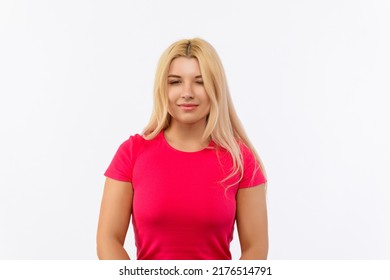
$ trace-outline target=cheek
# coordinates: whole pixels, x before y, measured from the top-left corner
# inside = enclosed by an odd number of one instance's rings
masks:
[[[203,87],[199,89],[198,94],[198,96],[204,103],[209,101],[209,97],[206,90],[204,86]]]
[[[169,107],[173,106],[174,102],[175,104],[175,99],[172,93],[171,93],[169,94],[168,95],[168,105]]]
[[[211,104],[209,96],[205,93],[205,95],[203,101],[209,108],[210,109]]]
[[[172,95],[168,95],[168,113],[172,116],[176,115],[177,113],[178,108],[177,107],[176,102],[177,104],[177,99]]]
[[[168,101],[169,103],[173,103],[176,102],[179,96],[178,91],[177,89],[170,89],[167,93]]]

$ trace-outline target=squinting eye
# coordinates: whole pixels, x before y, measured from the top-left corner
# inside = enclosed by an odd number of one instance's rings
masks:
[[[174,84],[178,84],[181,82],[178,80],[170,80],[172,81],[168,81],[168,83],[174,85]]]
[[[203,85],[204,84],[203,81],[196,81],[196,83]]]

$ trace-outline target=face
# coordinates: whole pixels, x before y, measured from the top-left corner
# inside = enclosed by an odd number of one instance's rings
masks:
[[[168,110],[171,117],[171,124],[178,124],[193,125],[197,124],[202,125],[206,125],[206,119],[210,109],[210,100],[205,90],[201,73],[198,61],[196,58],[190,58],[180,57],[173,60],[171,63],[168,74]]]

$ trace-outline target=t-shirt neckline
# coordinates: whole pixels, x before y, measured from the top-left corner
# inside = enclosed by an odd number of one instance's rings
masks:
[[[205,151],[210,150],[214,145],[213,141],[211,139],[208,146],[200,150],[196,151],[183,151],[176,148],[169,144],[165,137],[165,132],[163,129],[160,133],[160,136],[162,140],[168,148],[176,152],[184,154],[196,154],[201,153]]]

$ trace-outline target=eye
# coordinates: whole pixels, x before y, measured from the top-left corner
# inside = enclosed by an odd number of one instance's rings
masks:
[[[182,82],[179,80],[169,80],[168,83],[172,85],[178,84]]]
[[[197,80],[196,83],[201,85],[205,84],[203,82],[203,80]]]

